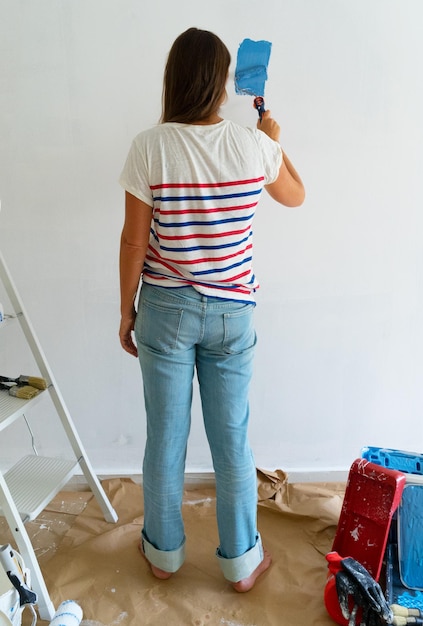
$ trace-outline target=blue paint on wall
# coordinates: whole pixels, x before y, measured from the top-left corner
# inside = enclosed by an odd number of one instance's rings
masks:
[[[235,73],[235,89],[237,94],[242,94],[254,96],[264,96],[265,82],[268,78],[267,74],[267,70],[272,43],[264,40],[258,41],[254,41],[250,39],[245,39],[239,46],[237,57],[237,63]]]

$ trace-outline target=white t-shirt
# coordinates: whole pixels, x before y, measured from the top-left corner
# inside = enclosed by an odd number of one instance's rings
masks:
[[[204,295],[251,302],[258,284],[253,272],[252,261],[253,232],[252,225],[256,207],[264,186],[276,180],[282,160],[282,152],[279,144],[257,129],[242,127],[230,121],[224,120],[215,125],[196,125],[177,123],[165,123],[142,132],[134,139],[119,181],[124,189],[153,208],[150,240],[143,273],[143,281],[152,285],[174,288],[190,285]]]

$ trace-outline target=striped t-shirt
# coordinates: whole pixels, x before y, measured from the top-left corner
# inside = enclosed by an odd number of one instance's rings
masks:
[[[252,302],[258,285],[252,266],[253,236],[253,218],[264,185],[275,182],[283,158],[279,144],[257,129],[246,128],[225,120],[215,125],[195,125],[176,123],[165,123],[140,133],[133,142],[120,178],[123,188],[153,208],[153,215],[149,245],[143,272],[143,281],[152,285],[174,288],[190,285],[204,295]]]

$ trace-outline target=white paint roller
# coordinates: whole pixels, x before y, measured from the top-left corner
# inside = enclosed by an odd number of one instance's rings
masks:
[[[61,603],[53,617],[52,621],[50,622],[50,626],[78,626],[81,622],[83,614],[81,607],[73,600],[66,600]]]

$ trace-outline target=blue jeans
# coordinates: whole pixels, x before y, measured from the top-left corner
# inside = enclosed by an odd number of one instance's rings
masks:
[[[256,523],[257,507],[256,469],[247,434],[249,411],[248,395],[256,336],[253,324],[254,304],[203,296],[191,287],[175,288],[154,287],[144,283],[141,290],[135,329],[143,380],[147,423],[147,437],[143,466],[144,522],[142,541],[144,552],[152,565],[169,572],[177,571],[184,561],[185,534],[181,511],[183,498],[186,452],[190,428],[193,379],[196,370],[199,383],[204,424],[212,456],[216,483],[216,510],[220,546],[216,552],[224,576],[233,583],[248,577],[263,560],[263,551]]]

